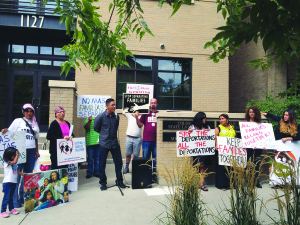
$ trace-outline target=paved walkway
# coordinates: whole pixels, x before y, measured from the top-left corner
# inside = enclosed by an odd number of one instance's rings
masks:
[[[47,209],[27,214],[24,213],[24,208],[19,208],[20,215],[12,215],[6,219],[0,217],[0,225],[11,225],[20,224],[24,225],[41,224],[48,224],[57,225],[61,224],[84,225],[96,224],[111,225],[135,225],[158,224],[157,218],[161,213],[164,217],[165,207],[160,203],[166,203],[167,197],[163,194],[158,193],[162,191],[156,187],[152,188],[150,192],[158,194],[158,195],[148,195],[144,189],[134,189],[129,188],[123,189],[124,195],[122,197],[118,188],[114,187],[104,191],[100,191],[100,186],[97,178],[85,179],[85,170],[79,170],[79,186],[78,191],[71,194],[69,203]],[[209,208],[217,215],[224,203],[228,206],[230,190],[225,192],[217,189],[211,185],[208,185],[209,192],[201,192],[204,200]],[[271,197],[272,191],[268,184],[263,184],[263,188],[258,190],[259,197],[263,197],[264,202]],[[108,185],[113,185],[115,179],[114,168],[114,164],[107,164]],[[268,212],[272,217],[276,218],[278,214],[274,209],[278,207],[274,201],[267,204]],[[267,209],[264,209],[261,218],[265,222],[262,224],[271,224],[271,221],[266,214]],[[131,173],[125,175],[126,182],[131,185]],[[3,200],[2,185],[1,186],[0,200]],[[208,224],[214,224],[211,220]]]

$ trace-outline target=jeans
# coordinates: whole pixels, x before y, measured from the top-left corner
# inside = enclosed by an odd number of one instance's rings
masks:
[[[26,149],[26,163],[20,164],[18,164],[18,170],[21,172],[28,173],[32,173],[34,168],[35,160],[36,149],[34,148],[30,149]],[[22,207],[22,205],[24,202],[24,180],[23,178],[22,180],[20,175],[18,175],[16,188],[14,192],[13,201],[14,207],[17,208]]]
[[[88,162],[87,176],[88,175],[99,175],[99,157],[100,153],[99,146],[98,144],[96,145],[87,146]]]
[[[153,173],[152,178],[155,179],[157,178],[155,177],[157,177],[155,173],[156,173],[156,142],[152,141],[143,141],[142,145],[143,151],[143,157],[145,158],[149,158],[149,160],[152,152],[152,158],[154,159],[153,162]]]
[[[4,195],[3,197],[1,209],[1,213],[6,212],[7,204],[9,207],[9,211],[13,209],[14,209],[13,198],[14,193],[16,188],[16,183],[12,183],[11,182],[7,183],[3,183],[3,191]]]
[[[117,147],[113,149],[109,149],[99,145],[100,150],[99,163],[99,174],[100,182],[99,180],[100,185],[106,185],[107,183],[107,178],[105,173],[106,163],[107,156],[109,151],[111,152],[113,159],[113,161],[115,166],[115,170],[117,181],[116,179],[116,184],[122,183],[123,181],[122,174],[121,169],[122,171],[122,158],[121,154],[120,147],[118,144]]]

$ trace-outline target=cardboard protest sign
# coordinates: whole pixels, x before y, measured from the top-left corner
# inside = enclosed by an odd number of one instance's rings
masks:
[[[289,174],[289,170],[295,171],[297,174],[298,165],[300,157],[300,140],[295,142],[284,143],[289,146],[290,151],[280,151],[276,152],[274,158],[272,162],[271,170],[269,176],[271,185],[280,185],[284,184],[285,180],[284,176],[285,178],[286,176],[286,182],[289,183],[291,182],[291,178]],[[295,175],[298,177],[297,181],[297,185],[300,185],[299,178],[300,173]]]
[[[25,175],[24,180],[24,205],[26,213],[39,210],[44,209],[68,202],[69,201],[68,192],[68,174],[67,169],[57,169],[59,170],[54,170]]]
[[[108,98],[112,98],[110,96],[90,95],[78,95],[77,100],[77,117],[83,117],[85,118],[91,116],[97,117],[96,116],[106,110],[106,101]]]
[[[9,147],[15,147],[17,150],[18,148],[19,154],[18,163],[16,164],[26,163],[26,131],[12,131],[14,132],[8,131],[3,136],[0,132],[0,167],[3,167],[3,154],[5,149]]]
[[[177,157],[189,156],[208,155],[214,155],[215,153],[215,131],[213,130],[194,130],[191,134],[187,131],[178,131],[176,132],[177,144]]]
[[[153,90],[154,86],[153,85],[139,84],[127,84],[126,93],[139,94],[149,94],[149,98],[150,100],[153,98],[154,88]]]
[[[268,123],[264,123],[246,122],[239,122],[241,135],[242,140],[244,149],[245,148],[256,148],[254,147],[261,149],[265,148],[268,149],[276,149],[275,142],[275,138],[273,130],[272,124]]]
[[[127,114],[131,114],[136,112],[137,110],[139,113],[140,114],[149,114],[150,103],[149,94],[131,94],[123,93],[123,113]]]
[[[69,164],[68,167],[68,190],[71,191],[77,191],[78,189],[78,163],[74,164]]]
[[[85,162],[86,160],[86,146],[85,139],[86,138],[83,137],[79,138],[74,138],[67,141],[66,139],[58,139],[57,142],[57,157],[58,163],[57,161],[58,166],[64,165],[81,162]]]
[[[234,159],[238,166],[242,167],[246,167],[247,157],[247,150],[242,147],[242,140],[238,138],[226,137],[218,136],[217,139],[218,152],[219,152],[218,156],[219,160],[219,165],[231,166],[233,165],[233,161]]]

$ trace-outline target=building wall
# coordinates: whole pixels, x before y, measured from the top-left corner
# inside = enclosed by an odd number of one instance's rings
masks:
[[[239,50],[236,50],[234,55],[229,57],[229,106],[230,112],[240,112],[245,111],[246,104],[253,99],[257,100],[262,99],[269,93],[274,97],[279,93],[286,90],[287,86],[287,68],[286,64],[281,67],[277,64],[277,61],[274,61],[271,67],[263,72],[260,68],[255,70],[249,65],[245,65],[250,61],[255,59],[262,58],[265,54],[260,41],[257,45],[253,42],[251,42],[246,45],[244,43]]]
[[[145,56],[166,57],[192,58],[192,111],[228,112],[229,108],[229,66],[227,58],[216,64],[207,59],[212,52],[212,49],[204,49],[203,47],[206,42],[211,40],[216,33],[215,28],[224,25],[224,21],[221,14],[216,13],[216,1],[206,1],[196,2],[192,5],[182,5],[181,9],[171,18],[172,10],[170,6],[165,5],[160,9],[157,1],[144,0],[140,2],[145,13],[144,18],[155,37],[146,34],[141,41],[133,35],[126,43],[129,50],[135,55]],[[116,99],[116,70],[108,71],[107,68],[102,68],[93,73],[90,69],[82,66],[81,70],[76,70],[77,95],[109,95]],[[124,149],[127,124],[125,117],[121,116],[120,129],[119,129],[122,154],[124,156]],[[108,9],[109,1],[102,1],[98,3],[101,7],[100,11],[103,15],[103,19],[109,19]],[[84,119],[76,118],[75,124],[79,124],[75,129],[80,136],[84,135],[83,123]],[[162,43],[166,46],[164,49],[159,48]],[[117,18],[114,15],[113,20]],[[112,20],[111,24],[114,24]]]

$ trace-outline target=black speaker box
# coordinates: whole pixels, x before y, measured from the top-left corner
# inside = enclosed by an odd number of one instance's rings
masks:
[[[132,161],[132,189],[138,189],[151,188],[152,186],[152,161],[147,158],[133,158]]]

